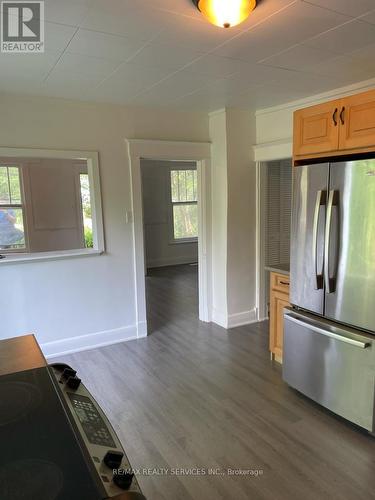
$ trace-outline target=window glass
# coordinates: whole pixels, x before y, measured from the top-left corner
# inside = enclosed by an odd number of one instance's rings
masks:
[[[82,174],[81,172],[80,177],[81,199],[84,232],[85,248],[93,248],[93,239],[92,216],[90,192],[89,178],[88,174]]]
[[[16,250],[25,248],[25,238],[24,227],[23,212],[22,208],[0,207],[0,250]]]
[[[24,226],[24,213],[22,205],[20,175],[20,168],[15,166],[0,165],[0,250],[5,250],[12,251],[25,249],[26,245]]]
[[[196,239],[198,235],[198,222],[197,199],[197,171],[192,169],[187,170],[171,170],[171,191],[173,219],[173,240]]]
[[[192,202],[197,201],[197,170],[171,170],[171,180],[172,202]]]
[[[0,166],[0,205],[9,204],[10,202],[9,184],[8,173],[8,167],[4,166]]]
[[[11,252],[30,253],[52,252],[85,249],[94,249],[95,239],[92,209],[94,204],[92,180],[87,160],[81,159],[47,158],[4,158],[0,158],[0,254],[4,255]]]
[[[184,205],[184,204],[173,205],[174,232],[174,239],[185,239],[196,238],[198,235],[198,226],[197,209],[197,205],[195,204]]]
[[[21,193],[20,172],[18,167],[9,167],[8,170],[9,177],[10,195],[10,200],[12,204],[22,204]]]

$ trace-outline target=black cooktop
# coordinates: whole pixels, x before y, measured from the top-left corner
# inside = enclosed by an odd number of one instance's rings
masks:
[[[57,389],[48,368],[41,368],[8,375],[0,376],[0,500],[101,500],[103,496],[81,448],[77,436],[67,415]]]

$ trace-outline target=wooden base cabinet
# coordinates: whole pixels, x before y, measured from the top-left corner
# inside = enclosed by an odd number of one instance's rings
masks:
[[[274,359],[280,363],[282,363],[283,348],[283,322],[284,308],[290,306],[289,299],[289,276],[271,272],[270,277],[270,346],[271,358]]]

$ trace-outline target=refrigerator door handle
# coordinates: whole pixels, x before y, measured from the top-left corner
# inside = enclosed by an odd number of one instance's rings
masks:
[[[364,342],[345,336],[341,334],[335,333],[305,322],[294,315],[288,312],[284,314],[288,317],[288,320],[293,322],[299,325],[307,328],[311,331],[318,333],[324,336],[329,337],[334,339],[360,348],[365,349],[371,346],[371,342]]]
[[[326,288],[326,292],[329,294],[336,292],[336,276],[331,276],[330,261],[331,241],[332,219],[333,206],[339,207],[339,192],[335,190],[331,190],[329,194],[328,202],[327,207],[327,214],[325,234],[325,248],[324,269]],[[337,272],[337,266],[336,264],[335,275]],[[338,259],[338,253],[336,248],[337,257]]]
[[[317,258],[318,248],[317,250],[318,242],[318,233],[320,214],[320,206],[326,206],[327,192],[323,190],[319,190],[317,193],[315,208],[314,216],[313,231],[313,244],[312,253],[315,276],[315,290],[323,289],[324,282],[323,273],[323,267],[319,273],[318,271],[318,265]]]

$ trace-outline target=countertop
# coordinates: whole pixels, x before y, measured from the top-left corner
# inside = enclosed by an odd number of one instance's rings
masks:
[[[6,339],[0,341],[0,375],[8,374],[36,368],[40,368],[47,365],[46,361],[38,344],[33,334],[14,338]]]
[[[288,264],[279,264],[279,265],[272,267],[274,266],[266,266],[265,269],[266,271],[280,273],[278,274],[289,275],[290,273],[290,265]]]

